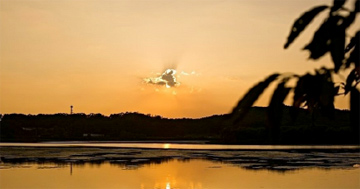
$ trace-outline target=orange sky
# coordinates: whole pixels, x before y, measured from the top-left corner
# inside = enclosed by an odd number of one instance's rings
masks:
[[[317,62],[307,61],[308,53],[300,50],[309,41],[326,14],[321,14],[291,46],[288,50],[284,50],[283,46],[293,21],[303,12],[316,5],[331,4],[331,0],[298,0],[290,1],[282,0],[196,1],[92,1],[11,0],[0,0],[0,113],[23,113],[28,114],[69,112],[72,104],[75,112],[110,114],[129,111],[173,117],[201,117],[216,114],[228,113],[247,90],[268,75],[275,72],[291,72],[301,74],[323,65],[332,66],[329,54]],[[146,84],[143,79],[157,76],[169,68],[176,69],[179,86],[170,88],[160,85]],[[255,105],[264,106],[268,104],[270,91],[267,91]],[[336,103],[337,108],[347,108],[347,98],[339,97]],[[359,18],[348,32],[351,36],[359,25]],[[352,7],[353,1],[348,1],[348,7]]]

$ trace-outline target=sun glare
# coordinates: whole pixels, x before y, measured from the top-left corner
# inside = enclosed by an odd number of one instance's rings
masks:
[[[170,148],[170,144],[164,144],[163,147],[165,149],[169,149]]]

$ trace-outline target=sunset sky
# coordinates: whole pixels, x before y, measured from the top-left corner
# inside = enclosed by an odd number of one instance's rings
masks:
[[[329,54],[316,62],[307,60],[309,53],[301,50],[311,39],[313,33],[326,16],[325,12],[319,15],[286,51],[283,47],[294,20],[304,12],[317,5],[332,5],[332,0],[259,0],[205,1],[170,1],[60,0],[55,1],[49,0],[0,0],[0,113],[23,113],[28,114],[49,113],[69,113],[70,105],[74,105],[74,112],[110,114],[129,111],[168,117],[202,117],[217,114],[229,113],[238,101],[250,87],[274,72],[303,74],[323,66],[332,67]],[[162,75],[168,69],[175,70],[176,85],[168,87],[160,83],[150,82]],[[267,106],[270,97],[271,88],[256,102],[256,106]],[[336,108],[348,108],[346,97],[341,96],[336,99]],[[360,23],[359,17],[347,32],[351,37],[359,29]],[[349,0],[345,6],[353,9],[353,1]]]

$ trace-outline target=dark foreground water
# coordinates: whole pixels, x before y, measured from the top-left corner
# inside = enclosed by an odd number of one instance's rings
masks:
[[[360,188],[360,156],[359,147],[339,146],[330,147],[308,146],[289,148],[292,146],[258,147],[251,149],[247,146],[235,149],[234,147],[209,149],[210,148],[180,149],[174,149],[175,144],[149,144],[153,145],[160,145],[162,148],[135,147],[73,146],[62,146],[6,145],[2,142],[0,150],[0,188],[140,188],[178,189],[183,188],[280,188]]]

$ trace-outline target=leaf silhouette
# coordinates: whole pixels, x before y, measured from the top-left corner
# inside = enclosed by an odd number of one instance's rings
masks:
[[[298,108],[304,103],[311,112],[314,109],[321,109],[325,113],[330,116],[334,109],[333,101],[334,103],[334,97],[337,93],[337,88],[335,87],[331,77],[331,71],[325,68],[316,71],[316,75],[307,74],[299,78],[294,91],[293,107],[294,107],[291,114],[295,120],[298,112]]]
[[[360,100],[360,96],[359,92],[356,88],[352,88],[350,94],[350,119],[353,131],[355,136],[358,136],[359,134],[359,125],[360,125],[359,121],[360,107],[359,109]]]
[[[275,112],[271,110],[274,110],[278,109],[278,108],[283,106],[283,102],[290,91],[291,88],[285,87],[286,82],[290,79],[289,78],[285,78],[282,82],[279,83],[273,94],[269,104],[269,111],[273,112],[273,113],[277,114],[276,111]]]
[[[294,90],[293,103],[291,111],[291,115],[294,120],[297,117],[298,113],[298,108],[300,108],[303,103],[306,102],[307,99],[308,87],[313,79],[313,76],[309,74],[305,74],[305,75],[299,78],[297,82],[296,86]]]
[[[323,5],[314,8],[300,16],[294,23],[292,27],[286,43],[284,46],[285,50],[295,39],[306,27],[315,17],[317,15],[328,7],[329,6]]]
[[[346,80],[346,83],[344,87],[345,93],[344,91],[345,95],[351,90],[353,81],[357,80],[356,79],[356,75],[355,71],[356,72],[354,68],[349,74]]]
[[[292,88],[285,87],[286,82],[291,78],[286,78],[281,82],[279,83],[272,96],[270,103],[268,107],[268,112],[269,126],[271,138],[273,139],[277,138],[278,131],[281,123],[283,113],[283,109],[284,105],[283,102],[289,93],[291,89]]]
[[[334,96],[337,95],[338,90],[337,87],[334,86],[334,82],[332,80],[331,74],[329,70],[322,69],[323,72],[321,73],[316,75],[316,77],[318,77],[320,81],[320,86],[317,86],[320,88],[320,92],[318,97],[316,96],[314,97],[319,99],[319,107],[324,114],[330,117],[333,115],[335,107],[334,106]]]
[[[339,9],[345,4],[346,0],[334,0],[333,5],[331,8],[331,12],[336,11]]]
[[[356,70],[357,68],[359,73],[360,72],[359,63],[360,59],[359,52],[360,51],[359,44],[359,40],[358,40],[354,42],[356,43],[355,44],[353,49],[352,52],[351,52],[349,57],[346,62],[346,66],[347,68],[350,67],[351,63],[354,63]]]
[[[332,35],[330,39],[331,40],[330,47],[330,51],[331,55],[334,65],[334,70],[336,74],[342,65],[344,58],[345,40],[345,27],[338,26]]]
[[[340,21],[344,19],[342,16],[330,16],[320,27],[315,33],[312,40],[309,44],[304,47],[304,50],[309,50],[310,52],[310,59],[317,59],[324,55],[324,54],[330,50],[330,44],[332,43],[331,38],[337,34],[333,32],[336,31],[339,22]]]
[[[346,17],[344,21],[343,26],[346,28],[350,26],[354,21],[356,17],[356,13],[357,14],[355,11],[351,11],[353,12],[350,12],[349,16]]]
[[[356,35],[351,39],[349,44],[347,45],[345,49],[345,53],[349,52],[356,44],[357,43],[359,42],[360,38],[360,31],[357,31]]]
[[[269,85],[269,84],[275,80],[276,80],[279,75],[278,73],[275,73],[266,78],[264,81],[260,82],[249,90],[244,96],[238,103],[236,107],[235,107],[230,115],[234,121],[234,123],[236,123],[240,121],[246,114],[254,103],[263,92]]]

